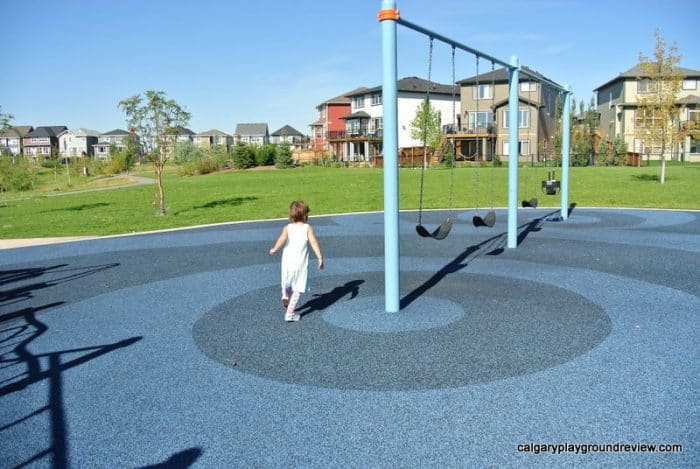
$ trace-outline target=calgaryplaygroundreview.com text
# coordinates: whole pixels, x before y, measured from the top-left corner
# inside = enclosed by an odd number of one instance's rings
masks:
[[[659,444],[645,443],[625,443],[603,444],[560,443],[556,444],[548,443],[531,443],[517,444],[517,451],[525,453],[542,454],[557,454],[570,453],[583,455],[591,453],[683,453],[683,444],[671,444],[663,443]]]

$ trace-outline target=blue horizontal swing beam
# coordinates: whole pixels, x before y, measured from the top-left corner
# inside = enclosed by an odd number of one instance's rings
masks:
[[[434,38],[440,41],[493,62],[509,69],[513,67],[510,63],[506,62],[479,50],[460,43],[440,34],[415,24],[402,18],[397,18],[396,23],[413,30]],[[540,75],[531,72],[524,68],[520,67],[519,74],[525,75],[535,80],[546,84],[560,91],[568,91],[565,87],[545,78]]]

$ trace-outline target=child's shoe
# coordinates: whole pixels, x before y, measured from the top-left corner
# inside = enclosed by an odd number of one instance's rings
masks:
[[[295,322],[299,321],[300,319],[300,314],[296,313],[295,312],[292,316],[292,321]]]
[[[293,313],[288,312],[286,313],[285,314],[285,320],[286,322],[290,322],[295,321],[294,316],[298,316]]]

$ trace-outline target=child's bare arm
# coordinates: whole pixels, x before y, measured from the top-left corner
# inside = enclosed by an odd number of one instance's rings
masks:
[[[308,231],[308,236],[309,242],[318,260],[318,266],[319,270],[322,270],[324,266],[324,262],[322,253],[317,239],[313,229],[310,225]]]
[[[288,235],[287,232],[287,226],[285,226],[282,231],[282,232],[279,237],[274,246],[270,250],[268,254],[273,255],[283,246],[286,241]]]

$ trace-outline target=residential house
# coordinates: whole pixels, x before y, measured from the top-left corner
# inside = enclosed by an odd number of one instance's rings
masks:
[[[60,155],[65,158],[71,158],[85,156],[92,156],[94,150],[93,146],[98,143],[99,132],[93,130],[81,128],[75,129],[66,129],[58,135]]]
[[[15,156],[23,152],[24,148],[23,143],[23,139],[34,129],[33,126],[12,126],[0,133],[0,148],[4,148],[11,155]]]
[[[235,143],[245,143],[258,146],[270,143],[270,137],[267,123],[242,123],[237,125],[234,133],[235,139]]]
[[[329,135],[329,142],[339,143],[344,147],[342,152],[344,161],[369,161],[371,157],[382,153],[383,120],[382,87],[378,86],[348,94],[351,101],[351,113],[341,117],[346,122],[344,131]],[[415,118],[430,86],[430,95],[431,107],[441,114],[443,123],[450,119],[454,102],[456,111],[459,114],[458,89],[455,85],[446,85],[427,81],[416,77],[401,78],[397,83],[398,101],[398,148],[417,147],[424,145],[421,141],[412,137],[411,123]]]
[[[185,142],[194,142],[195,133],[191,130],[187,128],[182,127],[178,127],[176,135],[176,140],[175,138],[176,143]]]
[[[59,147],[58,137],[63,131],[67,130],[67,126],[40,126],[29,132],[23,139],[24,150],[24,154],[35,160],[41,157],[50,157],[52,150],[58,151]]]
[[[114,130],[100,134],[97,143],[93,145],[93,154],[96,159],[100,159],[105,161],[110,160],[112,148],[117,148],[121,149],[126,148],[128,139],[131,133],[121,129],[114,129]]]
[[[638,132],[640,124],[644,118],[638,110],[638,97],[649,90],[650,80],[645,77],[640,65],[636,65],[595,89],[597,100],[597,110],[600,114],[600,129],[603,139],[612,141],[618,136],[625,140],[629,152],[647,154],[652,158],[659,158],[659,150],[652,148],[646,148]],[[681,142],[669,149],[671,157],[691,161],[700,161],[700,71],[677,67],[683,78],[682,88],[677,98],[679,117],[678,127],[686,132]]]
[[[198,133],[193,137],[193,142],[203,148],[209,148],[217,145],[224,146],[228,150],[233,144],[233,136],[221,131],[214,129]]]
[[[303,134],[289,125],[285,125],[285,126],[272,133],[270,137],[270,142],[274,144],[288,144],[291,149],[302,149],[309,139]]]
[[[347,96],[357,93],[366,91],[368,88],[364,87],[360,87],[342,95],[330,99],[316,106],[318,114],[318,119],[310,125],[312,133],[312,146],[313,150],[326,152],[340,160],[344,160],[344,146],[341,142],[337,140],[337,136],[345,132],[345,122],[341,117],[351,113],[351,99]],[[332,143],[331,138],[335,139]]]
[[[489,160],[495,155],[505,160],[509,158],[509,75],[507,69],[501,68],[464,79],[459,81],[462,114],[459,125],[454,135],[457,158],[476,160]],[[553,140],[556,126],[556,104],[559,90],[548,84],[554,82],[535,71],[523,66],[524,73],[519,73],[518,94],[518,158],[527,161],[542,161],[554,152]]]

